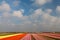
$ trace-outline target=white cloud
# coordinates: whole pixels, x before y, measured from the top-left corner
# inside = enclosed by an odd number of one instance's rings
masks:
[[[39,14],[40,13],[39,17],[41,14],[41,16],[43,20],[44,21],[49,20],[47,21],[56,22],[54,21],[58,19],[58,18],[50,15],[50,14],[52,11],[52,9],[46,9],[44,12],[41,8],[41,13],[39,10]],[[37,14],[38,12],[38,11],[36,12]],[[38,10],[40,9],[36,9]]]
[[[59,12],[60,12],[60,6],[57,6],[56,11]]]
[[[52,9],[46,9],[46,11],[45,9],[46,13],[50,14],[52,11]]]
[[[36,24],[40,24],[37,27],[39,27],[37,29],[40,28],[40,27],[43,28],[41,29],[42,30],[44,31],[44,30],[47,31],[48,30],[48,31],[57,31],[57,28],[59,28],[59,26],[58,25],[60,25],[60,18],[54,16],[52,16],[50,14],[52,12],[52,9],[46,9],[44,12],[42,9],[38,9],[34,11],[34,14],[32,15],[32,17],[31,17],[33,21],[35,22]],[[40,17],[40,22],[38,21]],[[38,14],[38,15],[35,15],[35,14]],[[34,20],[36,20],[34,21]],[[45,29],[43,30],[43,29]],[[33,19],[34,19],[34,20]],[[36,21],[36,22],[35,21]],[[58,21],[58,22],[57,22]],[[33,23],[34,24],[34,23]],[[58,31],[59,31],[59,30]]]
[[[0,11],[2,11],[6,12],[7,10],[7,12],[11,10],[10,6],[9,5],[9,4],[4,1],[3,1],[1,5],[0,6]]]
[[[6,17],[12,17],[10,16],[22,17],[24,12],[24,11],[25,10],[21,9],[17,11],[13,11],[13,13],[10,13],[12,9],[11,9],[9,4],[7,2],[3,1],[0,6],[0,13],[1,11],[3,15],[1,16]],[[17,1],[16,0],[16,2],[17,2]]]
[[[50,13],[52,12],[52,9],[46,9],[44,12],[42,9],[38,9],[36,10],[35,10],[33,15],[32,16],[33,20],[35,17],[35,19],[39,17],[39,16],[44,17],[45,20],[46,18],[50,17]]]
[[[37,9],[37,11],[36,9],[34,13],[37,15],[41,14],[40,15],[43,13],[42,10],[42,9]]]
[[[4,1],[3,1],[0,6],[0,11],[2,15],[0,16],[5,17],[10,17],[10,13],[11,9],[9,4]]]
[[[36,3],[40,5],[42,5],[46,3],[46,0],[36,0]]]
[[[56,10],[57,17],[60,17],[60,6],[57,6],[55,12]]]
[[[23,15],[23,13],[20,9],[20,11],[15,11],[13,12],[13,16],[20,17],[24,16]]]
[[[35,0],[35,3],[40,5],[44,5],[46,3],[52,2],[52,0]]]

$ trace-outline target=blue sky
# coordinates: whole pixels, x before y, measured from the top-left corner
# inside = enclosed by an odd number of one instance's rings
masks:
[[[10,31],[8,32],[13,31],[15,31],[20,32],[18,31],[23,32],[34,32],[47,31],[59,31],[60,29],[59,25],[60,27],[60,0],[0,0],[0,31],[4,31],[2,32],[6,31],[4,32]]]

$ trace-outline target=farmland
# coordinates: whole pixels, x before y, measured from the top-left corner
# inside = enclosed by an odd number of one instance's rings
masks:
[[[7,33],[0,33],[0,40],[60,40],[60,33],[51,33],[47,32],[37,33],[28,33],[30,32],[22,33],[17,32],[15,33],[16,32],[12,33],[14,32],[10,33],[9,32]]]

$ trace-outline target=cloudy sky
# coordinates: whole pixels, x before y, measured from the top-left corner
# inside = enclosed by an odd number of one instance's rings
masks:
[[[60,30],[60,0],[0,0],[0,32],[42,32],[40,31],[45,32],[43,31],[48,32],[55,32],[55,31],[59,32]]]

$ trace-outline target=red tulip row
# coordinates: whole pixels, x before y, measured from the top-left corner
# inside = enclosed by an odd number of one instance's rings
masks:
[[[25,34],[21,34],[17,35],[4,38],[0,39],[1,40],[19,40],[25,36],[27,34],[23,33]]]

